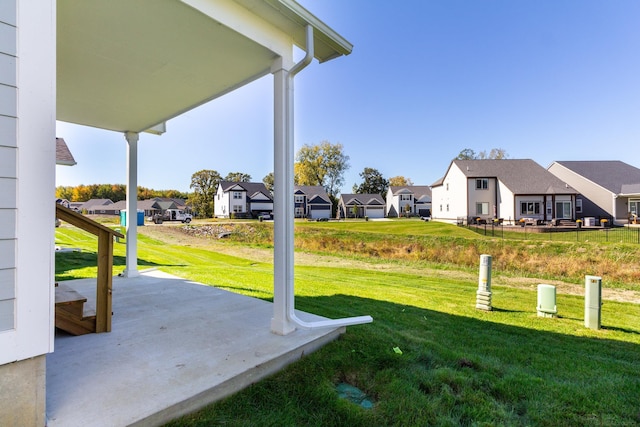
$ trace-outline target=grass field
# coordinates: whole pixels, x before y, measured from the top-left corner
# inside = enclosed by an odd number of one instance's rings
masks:
[[[602,330],[594,331],[583,327],[584,299],[576,290],[581,282],[571,285],[558,276],[558,319],[537,318],[535,284],[542,282],[538,276],[496,272],[493,287],[493,312],[476,311],[477,269],[463,261],[460,265],[411,255],[420,249],[419,241],[475,250],[499,248],[499,243],[454,226],[416,221],[374,223],[365,221],[350,223],[297,223],[296,240],[301,247],[296,255],[296,308],[333,318],[369,314],[375,319],[372,324],[349,327],[346,335],[274,376],[208,408],[170,424],[176,426],[243,425],[353,425],[357,426],[468,425],[640,425],[640,304],[606,300],[602,308]],[[272,298],[273,276],[268,224],[248,224],[253,233],[244,229],[224,240],[187,234],[178,227],[142,227],[138,250],[141,268],[152,266],[176,275],[266,300]],[[95,240],[78,230],[64,227],[56,231],[56,244],[83,248],[83,252],[56,255],[56,273],[58,280],[95,275]],[[363,390],[375,404],[368,410],[337,396],[335,385],[346,382]],[[558,256],[556,246],[529,247],[533,257]],[[124,245],[116,243],[114,272],[123,269]],[[601,257],[614,257],[618,246],[604,246],[597,248]],[[405,254],[408,241],[417,244],[407,256],[396,256],[390,248],[397,247]],[[367,246],[390,249],[368,257]],[[640,259],[633,249],[624,247],[630,262]],[[622,281],[618,292],[629,292]]]

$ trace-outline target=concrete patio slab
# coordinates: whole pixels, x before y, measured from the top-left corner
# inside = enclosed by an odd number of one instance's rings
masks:
[[[273,308],[271,303],[181,279],[158,271],[147,271],[135,278],[113,277],[113,306],[112,333],[71,336],[60,333],[55,340],[55,351],[47,356],[46,373],[46,392],[48,427],[100,426],[159,425],[225,397],[281,369],[339,336],[346,329],[298,330],[286,336],[275,335],[269,331]],[[90,300],[95,297],[96,280],[65,281]],[[317,320],[321,317],[299,312],[298,316],[304,320]]]

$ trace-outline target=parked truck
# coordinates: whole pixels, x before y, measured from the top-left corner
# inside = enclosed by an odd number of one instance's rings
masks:
[[[166,209],[162,214],[158,214],[154,215],[153,220],[155,224],[161,223],[164,221],[180,221],[184,223],[190,223],[192,219],[192,215],[188,213],[183,210],[177,209]]]

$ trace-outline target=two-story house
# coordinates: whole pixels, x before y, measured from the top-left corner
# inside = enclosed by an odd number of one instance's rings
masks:
[[[453,160],[443,177],[432,185],[433,206],[432,213],[433,219],[453,222],[462,219],[469,221],[501,218],[508,222],[523,219],[527,222],[549,221],[553,219],[575,219],[575,200],[577,191],[535,162],[529,159],[484,159],[482,160]]]
[[[294,216],[297,218],[322,219],[327,219],[331,218],[333,203],[323,186],[294,186]]]
[[[431,188],[428,186],[390,186],[387,192],[386,203],[386,217],[398,217],[409,214],[411,215],[430,216],[432,204],[432,199]]]
[[[263,183],[237,182],[222,181],[218,184],[214,206],[214,211],[215,217],[222,218],[230,218],[232,215],[237,218],[253,218],[257,217],[262,213],[273,214],[273,199],[271,194]]]

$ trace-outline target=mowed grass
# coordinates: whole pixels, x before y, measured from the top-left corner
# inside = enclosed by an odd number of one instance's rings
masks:
[[[602,330],[594,331],[583,327],[584,299],[579,296],[558,294],[559,318],[551,319],[536,316],[536,293],[530,290],[493,285],[493,312],[475,310],[476,280],[460,279],[455,268],[449,266],[451,276],[421,274],[419,267],[408,274],[406,265],[382,264],[378,259],[369,266],[336,257],[336,266],[309,263],[296,266],[296,308],[333,318],[369,314],[375,318],[372,324],[349,327],[344,336],[266,380],[197,413],[175,421],[172,426],[247,425],[353,425],[357,426],[410,425],[640,425],[640,305],[605,301],[602,310]],[[233,246],[236,242],[214,243],[194,238],[191,246],[172,244],[170,238],[161,240],[141,235],[138,248],[141,266],[153,266],[170,273],[262,299],[272,299],[273,275],[271,263],[251,256],[225,254],[220,245]],[[92,274],[87,266],[91,252],[57,254],[56,273],[59,279]],[[343,381],[358,387],[371,397],[375,406],[370,410],[338,397],[334,386]],[[95,251],[95,241],[75,229],[63,228],[56,231],[57,243]],[[123,269],[124,244],[115,244],[116,272]],[[398,235],[405,225],[399,222]]]

